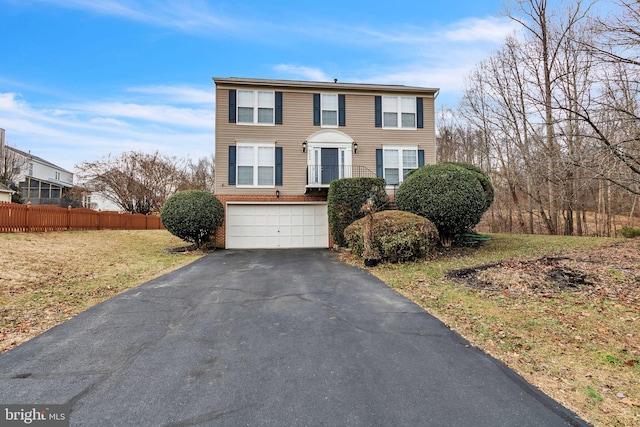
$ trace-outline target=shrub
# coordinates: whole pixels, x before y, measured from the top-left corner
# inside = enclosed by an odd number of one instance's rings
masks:
[[[479,168],[473,165],[467,163],[459,162],[446,162],[445,164],[449,164],[461,167],[466,169],[473,173],[480,183],[482,187],[485,194],[486,200],[486,204],[485,211],[490,207],[494,200],[494,188],[488,176]]]
[[[205,243],[209,242],[210,238],[221,224],[224,217],[224,208],[222,204],[212,193],[198,190],[187,190],[175,194],[168,198],[161,211],[161,219],[164,226],[169,232],[187,242],[193,243],[196,247],[200,247]]]
[[[329,225],[334,242],[341,246],[345,246],[344,233],[345,228],[355,220],[364,216],[361,210],[362,206],[369,198],[373,198],[376,209],[380,209],[387,201],[387,197],[385,189],[385,180],[381,178],[345,178],[332,181],[328,193],[328,215]]]
[[[470,231],[480,220],[487,206],[487,199],[481,184],[474,173],[462,167],[450,164],[438,164],[421,167],[408,176],[398,189],[396,196],[396,203],[398,208],[421,216],[430,220],[438,229],[441,245],[450,246],[455,236]]]
[[[380,211],[374,214],[372,248],[379,254],[382,261],[397,262],[409,261],[424,258],[436,245],[438,241],[438,233],[436,227],[428,220],[412,213],[396,210]],[[360,218],[347,227],[344,232],[345,241],[355,254],[362,256],[364,249],[364,243],[363,234],[367,218]]]
[[[621,235],[626,238],[633,238],[640,237],[640,228],[635,228],[627,226],[621,228],[618,232]]]

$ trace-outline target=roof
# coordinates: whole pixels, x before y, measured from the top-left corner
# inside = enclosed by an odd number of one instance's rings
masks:
[[[339,88],[344,90],[348,90],[378,92],[382,91],[387,92],[397,92],[424,93],[431,94],[435,99],[439,92],[439,88],[433,88],[413,86],[380,84],[356,83],[345,83],[337,81],[331,82],[306,81],[294,80],[280,80],[232,77],[225,78],[219,77],[213,77],[215,84],[258,86],[281,87],[299,88],[302,89],[334,89]]]
[[[15,152],[20,155],[25,157],[31,160],[35,160],[43,164],[59,170],[64,172],[71,173],[73,173],[44,159],[40,157],[34,155],[30,153],[25,152],[9,146],[5,146],[6,148]]]
[[[10,194],[16,193],[14,192],[16,191],[12,190],[5,185],[4,184],[0,183],[0,192],[7,193],[12,193]]]

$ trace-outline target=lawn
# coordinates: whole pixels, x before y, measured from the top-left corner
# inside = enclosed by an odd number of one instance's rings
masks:
[[[1,353],[41,333],[98,303],[146,281],[182,266],[200,257],[202,253],[188,253],[175,254],[167,253],[166,249],[187,246],[184,242],[163,230],[121,231],[111,230],[95,231],[73,231],[63,232],[0,234],[0,347]]]
[[[480,247],[441,251],[425,261],[405,264],[386,264],[370,269],[372,273],[440,319],[475,345],[507,364],[530,382],[593,424],[600,426],[640,426],[640,240],[617,241],[598,238],[510,235],[492,235],[492,240]],[[346,261],[359,264],[360,260],[346,254]]]

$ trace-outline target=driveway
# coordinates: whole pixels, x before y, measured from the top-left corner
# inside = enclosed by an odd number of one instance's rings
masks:
[[[543,426],[584,425],[573,414],[532,387],[505,366],[469,344],[443,324],[363,270],[340,263],[336,254],[325,250],[302,250],[217,251],[183,268],[146,283],[90,309],[71,320],[0,356],[0,404],[71,404],[71,426],[168,426],[213,425],[236,426]]]

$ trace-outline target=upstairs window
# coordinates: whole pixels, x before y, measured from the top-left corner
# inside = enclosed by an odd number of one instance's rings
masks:
[[[416,129],[416,97],[406,97],[384,96],[382,98],[382,108],[383,128],[397,128]]]
[[[321,94],[321,123],[323,127],[338,127],[338,94]]]
[[[237,119],[238,123],[251,124],[274,124],[275,98],[275,92],[271,91],[257,91],[237,90]]]

